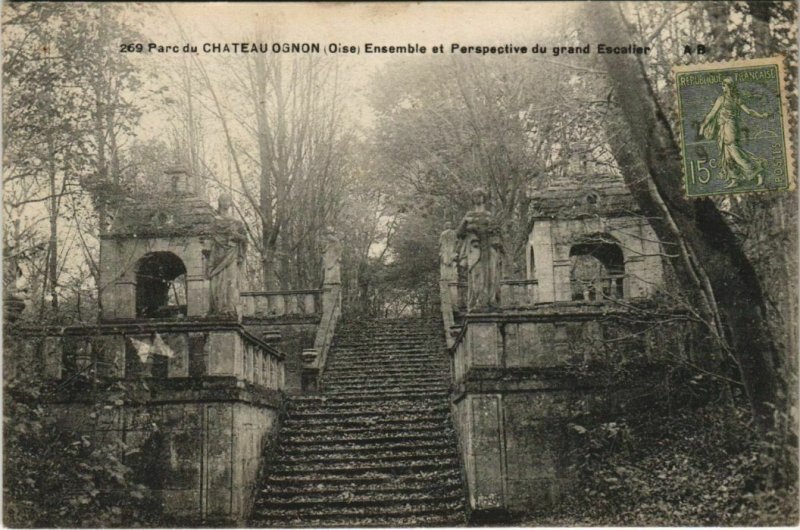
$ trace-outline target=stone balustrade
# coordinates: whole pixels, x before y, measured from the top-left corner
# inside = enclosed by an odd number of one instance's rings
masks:
[[[500,285],[501,293],[501,307],[506,308],[532,308],[538,301],[538,281],[534,279],[526,279],[522,280],[502,280]]]
[[[500,306],[504,309],[517,309],[532,308],[539,302],[538,289],[538,281],[535,279],[512,280],[509,279],[500,281]],[[464,282],[449,282],[450,295],[450,299],[454,301],[454,309],[461,313],[465,313],[467,306],[468,283]]]
[[[161,379],[197,378],[224,376],[272,390],[282,390],[284,386],[284,355],[248,332],[236,322],[149,322],[145,324],[137,323],[57,328],[30,334],[27,348],[39,349],[44,375],[50,380],[64,380],[89,371],[100,378],[116,379],[148,378]]]
[[[250,291],[240,293],[242,304],[242,313],[244,317],[267,318],[291,318],[314,317],[319,318],[322,312],[321,301],[323,289],[307,289],[305,290]]]
[[[619,274],[583,280],[571,279],[570,285],[573,301],[596,301],[621,299],[624,298],[625,289],[626,275]]]

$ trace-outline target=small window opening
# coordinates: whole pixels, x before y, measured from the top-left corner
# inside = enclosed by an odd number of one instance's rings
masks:
[[[186,269],[182,261],[175,254],[168,252],[155,252],[146,255],[138,262],[136,273],[136,311],[137,317],[146,318],[173,318],[187,315],[187,296]]]
[[[624,294],[624,258],[621,248],[617,244],[604,239],[600,236],[595,236],[592,240],[573,245],[570,250],[571,271],[570,277],[572,300],[593,301],[607,299],[622,299]]]
[[[535,256],[534,246],[529,244],[528,269],[528,279],[536,279]]]

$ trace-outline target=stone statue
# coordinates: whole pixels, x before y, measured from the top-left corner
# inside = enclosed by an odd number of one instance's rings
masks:
[[[332,228],[328,228],[325,235],[323,255],[323,282],[326,284],[337,284],[341,283],[341,260],[342,248],[339,240]]]
[[[218,200],[219,223],[233,229],[221,231],[213,236],[207,269],[207,277],[210,281],[210,314],[219,315],[237,316],[239,312],[239,297],[242,269],[246,254],[246,240],[241,232],[241,225],[237,220],[230,217],[232,198],[226,194],[221,194]]]
[[[14,279],[10,283],[6,289],[4,295],[4,309],[5,319],[9,322],[14,322],[26,312],[29,310],[32,303],[29,291],[29,284],[27,279],[18,263],[16,256],[9,259],[10,265],[10,273]]]
[[[458,247],[458,237],[450,222],[445,222],[445,230],[441,233],[439,241],[440,263],[440,279],[450,281],[457,281]]]
[[[232,197],[226,193],[222,193],[218,198],[218,213],[221,217],[226,218],[231,218]]]
[[[500,240],[500,231],[486,207],[486,191],[482,188],[478,188],[472,192],[473,207],[464,217],[457,231],[458,236],[462,241],[461,254],[466,256],[468,285],[468,309],[490,309],[499,307],[500,286],[500,276],[502,268],[502,248]]]

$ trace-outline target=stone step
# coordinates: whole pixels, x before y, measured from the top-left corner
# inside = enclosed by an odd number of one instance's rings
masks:
[[[443,468],[432,471],[427,471],[414,474],[401,474],[371,471],[363,471],[359,473],[345,474],[339,473],[317,474],[276,473],[270,472],[264,485],[265,489],[275,490],[274,489],[286,487],[311,489],[312,488],[327,489],[338,488],[342,489],[365,488],[394,488],[417,487],[422,484],[426,484],[434,486],[461,480],[460,471],[454,468]]]
[[[320,504],[289,509],[270,508],[268,512],[270,517],[274,518],[288,515],[297,516],[327,516],[325,517],[376,515],[374,516],[390,517],[408,515],[418,515],[437,514],[442,515],[451,514],[463,508],[463,502],[452,500],[446,503],[435,500],[427,501],[401,501],[384,506],[377,505],[367,506],[353,506],[330,504]]]
[[[442,399],[446,399],[448,395],[448,389],[430,389],[426,388],[412,389],[408,388],[400,391],[393,391],[389,390],[383,391],[350,391],[326,390],[326,395],[332,397],[336,397],[358,399],[385,399],[393,397],[404,398],[404,397],[415,396],[427,397],[436,396]]]
[[[405,451],[391,451],[373,452],[358,454],[352,451],[345,453],[336,453],[318,452],[312,455],[307,453],[287,453],[282,450],[280,459],[281,463],[326,464],[376,462],[389,463],[406,461],[416,458],[454,458],[458,456],[452,447],[425,450],[421,449],[409,449]]]
[[[367,325],[357,329],[351,329],[337,327],[335,339],[362,338],[366,340],[390,336],[405,339],[411,339],[419,337],[432,338],[437,338],[443,335],[443,330],[432,329],[428,328],[424,329],[404,328],[384,328],[380,329]]]
[[[355,420],[347,419],[340,421],[333,418],[312,422],[294,419],[286,421],[283,428],[292,433],[307,432],[302,429],[326,430],[341,429],[345,432],[354,429],[363,429],[384,430],[388,427],[399,428],[412,428],[417,425],[431,425],[435,426],[449,423],[449,418],[440,416],[438,417],[421,417],[417,418],[411,417],[396,416],[379,419],[373,419]]]
[[[382,332],[399,329],[405,330],[416,331],[436,330],[441,329],[441,321],[413,319],[408,320],[400,319],[379,319],[375,320],[357,320],[351,321],[341,320],[337,328],[343,331],[352,332],[367,329]]]
[[[414,337],[398,336],[364,337],[354,337],[346,338],[342,337],[335,339],[331,346],[334,351],[340,349],[372,347],[377,347],[407,349],[423,347],[432,347],[441,348],[446,347],[446,343],[438,337],[422,336]]]
[[[397,407],[401,408],[418,407],[436,407],[447,406],[449,402],[441,400],[438,396],[434,398],[422,395],[408,396],[404,398],[392,397],[384,400],[379,396],[368,396],[360,401],[356,402],[348,398],[316,395],[301,399],[294,397],[292,407],[297,409],[308,410],[323,406],[330,410],[336,409],[357,410],[389,410]]]
[[[438,374],[450,369],[444,362],[432,361],[396,362],[392,360],[381,361],[379,360],[365,360],[361,361],[336,361],[328,365],[322,377],[329,378],[348,373],[353,374],[369,375],[385,373],[393,375],[398,375],[406,377],[416,373]],[[391,367],[391,371],[384,370]]]
[[[345,361],[334,360],[329,362],[325,370],[324,375],[364,374],[408,375],[419,374],[437,374],[450,370],[450,364],[446,359],[431,361],[427,361],[423,363],[400,360],[395,359],[390,362],[385,360],[375,359],[363,359],[360,361]]]
[[[255,521],[253,527],[274,527],[281,528],[292,527],[315,528],[354,528],[387,527],[396,528],[422,526],[427,527],[444,527],[463,526],[465,522],[465,517],[461,512],[452,514],[438,514],[399,516],[375,516],[367,515],[361,516],[329,517],[272,517],[266,514],[261,522]]]
[[[403,465],[347,468],[333,467],[318,467],[311,469],[271,469],[267,481],[269,485],[282,483],[298,486],[303,484],[307,487],[312,487],[316,484],[332,485],[345,482],[362,483],[414,483],[428,481],[435,484],[438,480],[460,478],[460,472],[453,462],[418,463],[410,467]]]
[[[366,473],[364,472],[391,473],[396,475],[407,474],[413,474],[418,471],[428,471],[455,468],[459,465],[456,456],[442,457],[419,459],[406,459],[395,461],[372,460],[364,461],[307,463],[308,462],[280,462],[274,466],[273,471],[278,477],[281,473],[299,475],[305,475],[311,473],[336,473],[344,475]]]
[[[329,497],[335,499],[346,493],[350,493],[354,495],[360,495],[372,493],[389,494],[418,494],[430,496],[455,492],[463,496],[462,484],[460,479],[446,479],[442,478],[432,485],[427,482],[381,483],[356,483],[328,485],[319,484],[310,488],[306,485],[292,486],[285,484],[269,484],[260,489],[260,493],[273,498],[283,498],[290,499],[298,496],[313,495],[321,497]]]
[[[374,350],[365,350],[362,352],[355,352],[349,350],[345,353],[334,353],[330,358],[329,362],[354,361],[392,361],[409,363],[407,361],[422,361],[436,363],[441,362],[447,359],[441,352],[435,352],[422,350],[392,351],[387,351],[377,352]]]
[[[447,352],[445,348],[435,344],[419,344],[421,345],[403,347],[390,344],[383,345],[369,344],[362,344],[349,346],[336,345],[332,347],[329,353],[336,355],[379,355],[402,354],[424,354],[434,356],[446,356]]]
[[[322,507],[326,509],[337,508],[360,507],[372,511],[383,508],[387,510],[407,504],[415,504],[419,506],[429,506],[435,504],[449,505],[460,502],[463,496],[460,492],[451,490],[447,492],[436,493],[426,492],[397,492],[393,493],[373,492],[354,493],[349,491],[338,492],[334,495],[327,492],[322,494],[316,492],[284,498],[276,498],[260,501],[255,504],[256,509],[275,510],[317,508]]]
[[[409,345],[421,343],[431,343],[444,344],[443,335],[435,335],[422,333],[416,334],[412,334],[399,332],[394,333],[375,335],[337,335],[334,339],[332,346],[335,347],[347,344],[355,344],[386,343],[391,342],[400,345]]]
[[[409,343],[419,341],[444,342],[444,333],[416,332],[398,330],[386,332],[372,333],[346,333],[339,334],[337,329],[337,333],[332,344],[354,343],[361,342],[377,342],[389,340],[393,340],[399,343]]]
[[[381,434],[400,433],[406,433],[410,435],[421,434],[432,431],[435,432],[442,428],[442,421],[434,422],[419,422],[415,424],[409,422],[367,425],[350,427],[346,427],[335,425],[318,425],[296,424],[284,428],[281,432],[289,439],[299,436],[314,436],[335,433],[345,436],[359,435],[369,433]]]
[[[412,338],[400,336],[384,336],[382,337],[361,337],[341,338],[335,339],[331,346],[333,350],[370,347],[383,348],[411,349],[416,348],[446,348],[446,343],[438,337],[427,337],[421,336]]]
[[[361,358],[369,356],[378,356],[405,355],[409,356],[414,355],[422,355],[430,357],[445,357],[446,352],[439,348],[433,347],[423,346],[412,348],[401,348],[388,346],[380,347],[373,345],[363,345],[365,346],[343,347],[335,347],[331,350],[333,358],[337,358],[343,356],[357,356]]]
[[[316,446],[327,443],[334,445],[339,445],[347,443],[361,444],[371,446],[375,444],[388,443],[398,443],[405,442],[410,443],[415,441],[422,442],[445,442],[453,440],[449,432],[445,432],[440,429],[430,431],[414,433],[400,432],[387,433],[383,432],[379,433],[371,432],[370,435],[362,435],[357,438],[324,434],[314,435],[284,435],[284,442],[289,446]]]
[[[404,389],[417,388],[434,388],[444,390],[449,389],[450,385],[447,381],[441,380],[425,380],[419,381],[415,380],[411,381],[405,380],[385,380],[362,382],[356,382],[348,381],[344,382],[336,380],[332,381],[328,381],[322,380],[320,389],[324,392],[335,389],[340,390],[352,390],[367,389],[374,391],[382,389],[395,391]]]
[[[292,418],[307,417],[311,419],[316,418],[390,414],[397,413],[403,414],[416,412],[429,414],[433,413],[450,412],[450,407],[445,403],[431,403],[427,401],[412,401],[406,400],[402,403],[395,403],[383,401],[378,401],[366,403],[353,403],[348,401],[340,402],[335,402],[300,404],[291,404],[288,409]]]
[[[288,458],[306,458],[323,454],[332,456],[340,454],[358,457],[362,455],[382,454],[388,451],[398,451],[417,450],[421,451],[434,450],[453,450],[452,440],[427,442],[423,441],[399,442],[395,443],[381,442],[371,444],[337,444],[285,446],[282,451]]]
[[[462,496],[464,492],[461,478],[453,474],[434,477],[435,481],[427,480],[414,480],[407,477],[403,480],[395,480],[383,482],[368,481],[348,482],[339,480],[323,484],[319,483],[310,488],[308,484],[291,485],[285,482],[266,483],[257,493],[274,498],[290,498],[301,495],[313,495],[337,497],[347,492],[357,495],[374,492],[383,493],[406,493],[411,494],[420,493],[433,495],[440,494],[447,494],[456,490]]]
[[[328,426],[343,427],[361,425],[369,426],[374,425],[427,423],[448,422],[450,418],[445,414],[431,414],[411,412],[407,414],[401,414],[397,413],[387,414],[376,414],[348,415],[344,416],[334,415],[310,418],[309,416],[297,417],[290,416],[284,423],[284,427],[290,429],[300,425],[315,426]]]
[[[414,372],[406,373],[381,374],[376,370],[359,370],[356,366],[347,370],[343,370],[338,368],[333,373],[325,373],[323,377],[323,382],[336,382],[340,381],[344,382],[357,381],[374,381],[384,379],[392,381],[407,381],[409,382],[431,380],[449,382],[449,378],[446,378],[438,372],[433,370],[426,373]],[[350,373],[346,380],[338,374]]]
[[[385,396],[390,392],[392,396],[400,396],[408,394],[431,394],[443,396],[448,394],[449,387],[441,384],[407,386],[398,384],[399,385],[354,386],[322,384],[322,390],[332,395],[345,394],[350,395],[356,398],[371,394]]]
[[[415,381],[400,380],[393,382],[371,381],[367,383],[359,383],[341,382],[337,380],[329,381],[322,380],[323,393],[334,390],[341,391],[357,391],[361,390],[378,391],[383,390],[390,391],[413,390],[419,389],[428,390],[447,390],[450,386],[442,381],[427,382],[423,381],[419,382]]]

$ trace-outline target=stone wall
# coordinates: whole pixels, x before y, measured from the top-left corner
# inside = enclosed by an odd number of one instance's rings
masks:
[[[34,360],[29,366],[60,390],[49,397],[48,409],[61,426],[86,436],[89,443],[107,445],[121,442],[119,458],[134,469],[134,478],[148,487],[148,505],[167,522],[179,524],[212,524],[237,525],[247,520],[252,493],[264,454],[278,433],[283,407],[284,355],[234,322],[145,322],[54,329],[44,334],[18,332],[5,341],[17,354]]]
[[[621,356],[638,355],[647,371],[650,362],[655,366],[660,351],[678,357],[689,355],[685,350],[693,328],[676,313],[658,325],[657,311],[651,307],[653,321],[647,324],[643,315],[597,303],[554,303],[525,312],[470,314],[464,315],[464,326],[451,351],[454,377],[453,409],[468,484],[470,509],[477,513],[502,512],[526,512],[550,508],[570,494],[576,479],[570,470],[569,422],[585,414],[619,414],[631,405],[631,396],[643,389],[658,398],[650,377],[658,379],[657,369],[649,370],[649,375],[623,384],[615,384],[592,372],[592,366],[620,361]]]
[[[52,413],[63,427],[86,435],[93,444],[110,444],[118,440],[124,443],[124,452],[117,456],[133,468],[134,476],[148,486],[148,504],[167,521],[190,523],[213,522],[232,524],[243,522],[250,506],[252,491],[258,473],[263,451],[277,427],[279,414],[277,403],[261,399],[235,402],[187,402],[134,404],[124,406],[103,408],[93,403],[60,403],[52,405]]]

